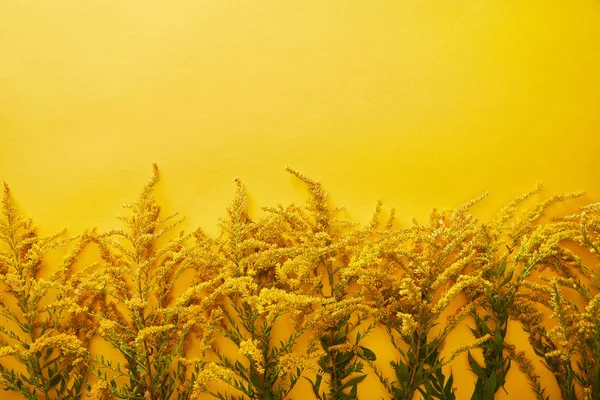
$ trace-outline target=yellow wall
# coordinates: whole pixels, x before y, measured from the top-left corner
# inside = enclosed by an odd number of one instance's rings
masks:
[[[246,183],[255,206],[302,199],[303,193],[283,169],[287,164],[323,181],[336,202],[346,204],[353,219],[366,222],[378,197],[398,208],[401,220],[424,216],[432,205],[452,207],[490,188],[495,195],[486,203],[490,213],[508,199],[543,180],[548,192],[586,189],[592,198],[600,198],[600,185],[596,178],[600,145],[600,1],[594,0],[569,1],[342,1],[146,1],[46,1],[0,1],[0,178],[10,183],[18,203],[46,233],[66,226],[72,233],[94,224],[104,229],[115,226],[121,203],[131,201],[150,173],[150,163],[157,160],[163,173],[158,196],[168,210],[180,210],[187,218],[187,228],[200,225],[212,231],[233,193],[232,177],[238,176]],[[458,382],[473,381],[465,367]]]

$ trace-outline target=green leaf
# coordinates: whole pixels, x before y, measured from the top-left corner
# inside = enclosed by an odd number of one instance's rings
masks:
[[[260,375],[255,372],[252,372],[250,376],[251,383],[257,388],[261,386],[260,381]]]
[[[493,400],[494,396],[494,394],[496,391],[496,374],[492,373],[490,377],[486,380],[483,389],[483,400]]]
[[[321,398],[319,392],[323,376],[318,374],[317,374],[314,382],[310,379],[306,377],[304,378],[311,383],[311,385],[313,392],[317,397],[317,398]]]
[[[394,368],[396,375],[397,378],[399,382],[404,383],[409,381],[410,377],[409,371],[407,365],[401,361],[399,362],[392,362],[390,363],[393,368]]]
[[[486,380],[486,374],[484,370],[477,362],[473,357],[469,350],[468,355],[468,361],[470,366],[472,370],[482,382]]]
[[[444,393],[446,398],[449,398],[453,393],[453,377],[452,372],[449,376],[444,388]]]
[[[344,390],[348,388],[356,386],[366,378],[366,375],[361,375],[353,378],[344,383],[340,389],[340,390]]]
[[[60,382],[62,376],[59,374],[57,374],[48,380],[44,386],[45,391],[49,391]]]
[[[501,287],[504,286],[510,282],[513,278],[514,274],[514,270],[511,270],[507,276],[505,278],[500,285]]]

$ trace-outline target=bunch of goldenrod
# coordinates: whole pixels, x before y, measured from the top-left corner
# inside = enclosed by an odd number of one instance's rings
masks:
[[[544,359],[544,363],[553,372],[563,399],[594,399],[600,397],[600,368],[597,361],[600,356],[600,287],[597,266],[584,262],[576,253],[597,260],[600,243],[599,235],[600,231],[600,204],[596,203],[581,208],[577,213],[566,217],[558,218],[548,229],[554,233],[545,237],[556,237],[559,231],[563,238],[577,247],[573,248],[561,247],[557,249],[541,240],[536,255],[550,251],[550,255],[540,270],[542,282],[528,284],[522,295],[530,301],[520,305],[521,320],[530,337],[530,342],[538,355]],[[539,309],[540,305],[551,310],[549,328]]]
[[[194,398],[206,391],[221,399],[247,398],[254,399],[284,399],[294,387],[314,356],[315,349],[310,347],[301,352],[297,347],[297,341],[305,330],[302,326],[303,319],[321,299],[313,296],[302,294],[297,288],[280,278],[278,268],[300,253],[285,235],[277,216],[269,216],[254,222],[249,216],[247,195],[240,181],[236,179],[236,194],[228,210],[228,219],[221,221],[221,235],[213,241],[211,261],[219,272],[216,285],[205,301],[220,318],[213,321],[213,330],[234,344],[238,350],[237,357],[226,354],[217,343],[212,348],[217,360],[204,365],[193,390]],[[294,330],[283,339],[275,340],[274,327],[285,320],[293,324]],[[235,393],[224,393],[211,388],[209,383],[216,380],[225,381]],[[204,281],[199,281],[189,293],[189,299],[193,299]]]
[[[478,377],[472,398],[478,400],[491,400],[496,392],[504,386],[513,359],[518,361],[522,367],[527,363],[521,354],[518,358],[513,345],[505,342],[511,312],[515,316],[519,307],[527,307],[528,301],[523,295],[522,286],[530,283],[526,279],[537,269],[542,269],[549,263],[567,261],[569,253],[559,243],[572,236],[572,231],[556,225],[539,224],[547,208],[557,202],[566,200],[581,195],[555,195],[537,204],[521,216],[515,216],[520,204],[539,192],[541,188],[539,184],[536,189],[518,197],[506,206],[495,219],[482,225],[476,236],[479,257],[475,268],[482,271],[482,276],[489,282],[490,288],[487,295],[479,300],[480,308],[473,309],[471,313],[475,325],[471,330],[477,339],[488,336],[492,339],[482,344],[484,364],[479,364],[469,352],[468,360],[473,371]],[[545,394],[537,375],[532,369],[528,375],[537,398],[544,399]]]
[[[164,236],[181,222],[174,213],[163,217],[152,193],[159,176],[156,164],[154,173],[149,183],[142,190],[137,201],[124,207],[131,210],[131,215],[120,217],[126,227],[94,235],[93,240],[100,250],[101,262],[91,265],[80,274],[76,282],[77,300],[85,303],[95,298],[94,307],[88,311],[94,318],[98,335],[121,354],[124,363],[100,355],[94,357],[93,371],[99,380],[90,390],[97,398],[148,399],[188,398],[192,390],[175,390],[186,378],[186,365],[182,360],[193,323],[189,324],[190,312],[185,312],[172,301],[174,286],[183,272],[194,265],[190,260],[190,252],[184,244],[190,235],[183,235],[167,240]]]
[[[11,357],[18,365],[17,369],[0,365],[0,381],[5,390],[18,392],[28,399],[78,399],[82,397],[85,378],[90,359],[86,344],[87,340],[85,324],[73,323],[82,309],[73,306],[64,295],[70,292],[68,278],[79,253],[90,238],[86,234],[77,239],[60,265],[54,267],[53,273],[43,277],[47,266],[42,258],[51,251],[63,247],[75,239],[61,239],[63,232],[50,236],[38,236],[30,219],[20,215],[10,197],[9,188],[5,184],[2,205],[2,219],[0,223],[0,240],[4,243],[0,253],[0,282],[2,293],[0,304],[0,314],[4,319],[0,327],[0,357]]]
[[[288,167],[287,171],[303,182],[309,190],[310,197],[307,205],[270,208],[265,209],[280,218],[276,222],[284,229],[282,233],[296,250],[296,254],[277,268],[277,277],[290,288],[321,299],[320,303],[312,306],[312,313],[306,317],[303,326],[311,332],[310,348],[318,346],[322,354],[318,361],[319,370],[314,379],[309,378],[314,394],[318,399],[357,399],[358,386],[366,377],[363,361],[374,361],[376,355],[369,349],[359,344],[373,327],[364,323],[374,312],[365,302],[362,295],[351,288],[345,273],[355,252],[364,244],[365,232],[355,229],[356,224],[336,216],[344,208],[332,208],[328,202],[328,196],[320,183]]]
[[[239,180],[218,237],[211,237],[199,229],[189,234],[171,234],[181,221],[176,214],[162,216],[153,194],[159,173],[155,164],[153,176],[122,220],[124,227],[103,233],[91,230],[75,238],[62,239],[62,233],[48,237],[36,236],[31,221],[19,215],[5,187],[0,228],[0,288],[1,294],[0,357],[10,357],[20,365],[13,370],[0,364],[0,382],[5,390],[17,391],[29,399],[78,399],[86,396],[97,399],[198,399],[207,395],[222,399],[290,399],[300,378],[308,379],[314,395],[319,400],[357,399],[370,367],[393,399],[456,399],[451,363],[461,355],[467,358],[475,377],[472,400],[491,400],[505,383],[513,361],[530,380],[534,396],[541,400],[549,399],[531,360],[506,339],[510,321],[519,321],[528,335],[532,348],[555,377],[564,399],[600,399],[600,317],[600,278],[595,264],[583,261],[600,255],[600,203],[581,208],[577,213],[550,221],[541,219],[550,205],[579,195],[555,195],[519,215],[518,208],[540,188],[518,197],[490,221],[479,221],[470,211],[486,194],[450,211],[433,210],[426,222],[395,229],[394,210],[385,224],[381,222],[381,202],[365,228],[338,217],[341,208],[332,208],[321,183],[288,168],[310,191],[307,204],[263,208],[265,215],[255,220],[249,214],[247,193]],[[384,329],[398,354],[386,370],[362,340],[374,329]],[[446,340],[462,320],[475,336],[444,355]],[[68,254],[49,276],[45,271],[44,256],[52,250],[68,246]],[[89,353],[90,341],[97,336],[117,350],[117,357]],[[90,243],[100,251],[97,261],[75,269],[76,258]],[[477,362],[470,352],[479,347],[484,362]]]
[[[459,321],[469,314],[475,305],[476,299],[469,301],[464,300],[462,306],[448,318],[442,329],[435,329],[450,305],[467,287],[484,293],[490,284],[481,277],[481,272],[471,266],[477,258],[475,236],[481,224],[467,212],[470,208],[486,196],[481,196],[452,211],[440,212],[434,209],[430,215],[428,223],[422,224],[416,222],[410,227],[394,230],[390,220],[384,229],[378,229],[379,205],[370,226],[372,239],[353,260],[346,274],[358,283],[369,304],[378,311],[379,324],[385,328],[401,358],[391,362],[395,378],[392,382],[375,363],[370,364],[393,399],[411,399],[418,393],[427,398],[454,399],[453,375],[445,375],[442,368],[458,355],[471,348],[479,346],[490,337],[485,336],[454,350],[448,359],[442,359],[440,353],[446,338]]]

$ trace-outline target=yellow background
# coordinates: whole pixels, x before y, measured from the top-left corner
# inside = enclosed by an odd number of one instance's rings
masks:
[[[348,206],[350,216],[361,223],[368,219],[378,198],[398,209],[401,221],[425,216],[431,206],[452,207],[490,188],[494,194],[482,207],[492,212],[510,198],[544,181],[547,193],[586,189],[593,200],[600,197],[597,175],[600,140],[600,0],[562,1],[470,1],[458,0],[370,1],[276,0],[264,1],[188,0],[172,1],[7,1],[0,2],[0,178],[10,183],[19,206],[37,221],[43,234],[65,227],[74,233],[94,224],[104,229],[116,226],[121,204],[132,200],[150,174],[150,163],[158,161],[163,177],[157,193],[167,211],[180,210],[187,218],[186,227],[202,226],[213,232],[233,192],[232,178],[240,176],[250,192],[253,206],[300,200],[304,194],[283,168],[288,165],[324,182],[335,203]],[[461,398],[470,393],[473,377],[465,365],[455,369]],[[515,371],[506,388],[521,399],[524,383]],[[380,392],[376,382],[361,388],[365,400]]]

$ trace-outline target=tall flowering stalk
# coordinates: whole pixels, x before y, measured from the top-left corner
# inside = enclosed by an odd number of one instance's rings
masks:
[[[524,328],[530,335],[530,341],[537,354],[543,358],[547,367],[553,372],[561,392],[562,398],[571,400],[581,398],[581,392],[586,400],[594,399],[600,397],[600,368],[597,363],[600,356],[600,287],[597,266],[587,266],[572,251],[562,248],[562,252],[557,252],[552,262],[548,262],[547,266],[551,273],[544,276],[544,283],[529,285],[528,297],[537,300],[532,304],[525,304],[520,311],[530,311],[531,317],[524,319]],[[556,222],[557,228],[574,233],[568,239],[575,244],[584,248],[597,257],[600,246],[600,203],[596,203],[581,208],[576,214],[561,218]],[[538,306],[543,305],[551,310],[550,320],[553,326],[547,331]]]
[[[299,293],[278,278],[277,267],[299,252],[283,236],[279,218],[272,216],[253,221],[249,215],[247,195],[240,181],[236,179],[236,194],[228,210],[228,218],[221,222],[222,233],[214,242],[214,260],[220,273],[218,277],[219,283],[209,297],[221,319],[214,324],[214,330],[232,342],[238,349],[238,358],[223,351],[218,344],[212,348],[219,360],[206,364],[194,388],[194,397],[206,390],[221,399],[236,399],[240,398],[279,400],[284,399],[297,383],[304,369],[310,366],[315,348],[309,348],[307,352],[297,349],[297,340],[303,332],[302,320],[321,299]],[[285,318],[289,318],[295,329],[289,336],[275,341],[274,326]],[[210,382],[225,381],[237,393],[223,393],[210,388]]]
[[[582,359],[578,363],[579,370],[578,381],[588,399],[600,398],[600,366],[598,362],[600,358],[600,280],[598,264],[590,268],[587,290],[580,290],[586,302],[585,309],[578,322],[579,355]],[[595,255],[596,261],[600,260],[600,203],[595,203],[582,208],[579,213],[578,232],[575,241]]]
[[[17,392],[29,399],[78,399],[82,397],[86,371],[89,364],[89,353],[86,347],[87,332],[85,326],[68,325],[67,321],[80,311],[64,301],[64,294],[69,292],[68,278],[79,253],[88,241],[88,235],[81,236],[52,274],[45,278],[41,277],[47,267],[42,258],[51,251],[67,244],[70,239],[61,239],[62,233],[44,237],[37,235],[31,221],[18,213],[11,199],[8,187],[5,183],[2,204],[2,219],[0,223],[0,240],[5,246],[0,252],[0,287],[2,294],[0,302],[0,315],[9,323],[0,325],[0,357],[11,357],[21,368],[13,369],[0,364],[0,381],[5,390]]]
[[[561,398],[569,400],[579,399],[578,390],[578,370],[573,358],[578,356],[576,347],[579,340],[576,336],[581,315],[577,306],[563,296],[564,289],[578,289],[578,285],[571,279],[547,278],[547,283],[534,283],[526,284],[529,290],[519,293],[520,301],[516,301],[513,312],[514,318],[522,323],[524,331],[528,333],[530,343],[536,354],[542,359],[544,364],[553,374],[560,390]],[[539,309],[541,305],[553,310],[550,320],[555,324],[549,331],[546,327],[547,323],[544,313]]]
[[[562,228],[556,225],[543,225],[538,223],[543,216],[546,209],[556,202],[563,201],[580,195],[555,195],[536,205],[520,217],[514,217],[519,205],[532,196],[540,191],[541,187],[516,198],[501,211],[496,219],[482,225],[476,236],[478,256],[476,268],[482,271],[483,277],[491,284],[491,290],[480,301],[480,308],[471,312],[475,325],[471,330],[477,339],[488,335],[493,339],[482,345],[484,364],[479,364],[469,352],[469,363],[477,378],[472,400],[492,400],[496,392],[505,385],[507,375],[514,357],[505,342],[511,312],[526,280],[535,270],[553,262],[566,252],[558,243],[572,236],[572,230]],[[533,380],[531,384],[537,399],[544,399],[544,391],[537,380]]]
[[[437,329],[441,316],[458,296],[469,287],[482,293],[488,289],[488,284],[478,273],[470,268],[475,256],[475,243],[473,239],[479,228],[479,222],[467,212],[471,207],[485,197],[481,196],[453,211],[440,212],[433,210],[426,225],[414,222],[414,226],[394,231],[389,222],[384,230],[378,229],[378,209],[371,224],[374,238],[353,261],[346,275],[354,277],[368,300],[380,314],[380,323],[386,330],[392,343],[400,355],[400,359],[390,362],[396,380],[387,379],[382,370],[372,363],[374,371],[393,399],[412,399],[418,392],[426,399],[454,399],[453,376],[445,375],[442,368],[463,352],[483,344],[489,339],[489,335],[455,349],[448,358],[442,359],[441,352],[446,338],[456,325],[461,320],[475,307],[477,298],[463,304],[457,311],[449,316],[442,329]]]
[[[118,217],[125,223],[125,229],[116,229],[104,234],[95,235],[94,240],[100,250],[102,263],[91,266],[83,272],[88,278],[80,276],[78,280],[77,300],[83,300],[100,296],[104,299],[89,311],[95,318],[99,335],[121,354],[125,361],[123,365],[102,355],[95,357],[95,373],[100,380],[90,389],[93,397],[100,398],[143,399],[158,400],[172,397],[185,398],[190,394],[176,392],[176,386],[185,379],[185,365],[178,361],[184,354],[191,326],[173,303],[172,295],[175,283],[184,271],[192,265],[188,260],[187,250],[184,245],[188,236],[183,235],[167,241],[164,236],[182,221],[176,219],[177,213],[162,217],[152,191],[159,178],[158,167],[154,164],[153,176],[141,192],[137,201],[124,207],[131,210],[131,216]],[[159,242],[167,242],[159,247]]]
[[[276,271],[279,279],[291,288],[322,299],[324,304],[314,308],[314,312],[304,324],[312,333],[312,345],[319,345],[322,355],[318,361],[320,370],[313,379],[307,378],[310,382],[315,396],[319,399],[357,399],[358,384],[367,377],[363,372],[364,365],[363,360],[372,360],[376,357],[372,351],[360,345],[360,341],[370,331],[371,327],[362,323],[371,315],[371,309],[365,305],[361,295],[351,291],[348,282],[344,277],[344,270],[348,268],[353,252],[361,244],[360,240],[362,236],[351,229],[356,225],[335,216],[342,208],[331,208],[328,203],[328,196],[320,183],[288,167],[288,172],[303,182],[308,188],[310,196],[307,206],[301,207],[293,205],[286,207],[266,208],[266,210],[280,217],[280,224],[285,227],[283,233],[293,244],[298,252],[293,258],[280,265]]]

